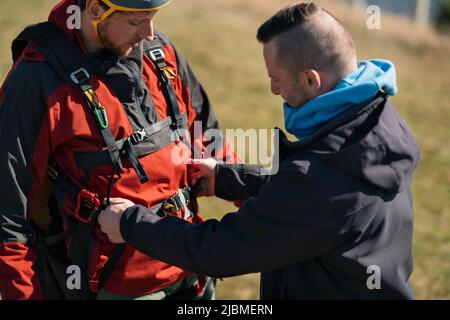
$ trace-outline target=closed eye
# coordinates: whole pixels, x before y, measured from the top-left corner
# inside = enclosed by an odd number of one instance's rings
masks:
[[[143,22],[141,21],[128,21],[129,24],[133,26],[137,26],[141,24]]]

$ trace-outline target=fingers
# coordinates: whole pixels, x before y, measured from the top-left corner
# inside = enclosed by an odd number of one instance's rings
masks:
[[[121,198],[110,198],[109,201],[110,199],[110,203],[111,205],[120,204],[125,202],[128,200]],[[105,200],[106,202],[106,199]]]
[[[194,185],[201,179],[207,176],[201,172],[195,172],[191,174],[191,180],[193,185],[194,183]]]
[[[120,198],[110,198],[109,200],[109,204],[107,203],[107,199],[104,199],[103,203],[108,206],[108,209],[115,212],[119,212],[121,213],[130,207],[136,205],[131,201],[126,199]]]
[[[185,163],[187,164],[194,165],[205,165],[207,164],[206,159],[200,159],[188,158]]]
[[[109,217],[107,212],[103,211],[98,215],[98,222],[103,233],[104,232],[109,238],[109,233],[111,232],[111,228],[110,223],[111,217]]]
[[[124,202],[124,199],[120,198],[109,198],[109,202],[108,204],[108,200],[106,197],[103,201],[103,204],[107,206],[110,206],[120,204]]]
[[[214,183],[215,183],[214,179],[207,179],[203,178],[197,183],[196,188],[197,186],[196,193],[197,197],[210,197],[215,195],[215,190]]]
[[[120,215],[118,215],[113,211],[109,207],[100,213],[98,217],[98,222],[103,233],[105,233],[111,243],[123,243],[124,241],[121,235],[120,230]]]
[[[184,162],[187,164],[202,166],[204,166],[210,169],[215,167],[218,161],[212,158],[201,159],[193,158],[189,158]]]
[[[187,159],[189,163],[193,165],[193,169],[192,175],[194,175],[190,177],[195,177],[197,181],[199,177],[214,177],[216,172],[215,167],[216,169],[217,164],[216,160],[212,158],[202,159],[194,159],[190,158],[192,159]]]
[[[125,242],[124,241],[121,237],[122,236],[114,235],[107,235],[108,237],[109,242],[116,244],[120,244]]]
[[[104,211],[101,211],[99,215],[98,213],[97,220],[100,225],[102,229],[103,228],[104,222]]]

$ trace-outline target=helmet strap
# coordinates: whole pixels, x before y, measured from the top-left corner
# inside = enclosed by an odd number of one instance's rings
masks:
[[[95,37],[97,42],[100,43],[100,39],[99,32],[98,28],[99,24],[108,18],[111,14],[115,12],[117,10],[114,8],[110,8],[105,12],[103,13],[101,17],[97,20],[96,21],[92,21],[92,25]]]

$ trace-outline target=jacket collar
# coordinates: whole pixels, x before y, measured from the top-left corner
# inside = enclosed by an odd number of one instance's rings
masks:
[[[344,113],[324,125],[315,133],[303,141],[289,141],[285,133],[279,129],[280,133],[280,159],[285,159],[301,151],[307,150],[311,151],[315,149],[314,145],[323,140],[327,140],[327,137],[333,132],[337,130],[342,130],[342,127],[352,122],[364,114],[372,112],[375,109],[383,104],[387,97],[383,92],[379,92],[375,97],[363,103],[354,106]]]

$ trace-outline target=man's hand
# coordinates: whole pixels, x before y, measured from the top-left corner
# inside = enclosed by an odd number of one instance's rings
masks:
[[[98,221],[101,227],[101,229],[109,238],[110,242],[115,243],[124,243],[120,230],[120,223],[121,217],[125,210],[136,204],[128,200],[120,198],[110,198],[111,205],[104,210],[98,217]]]
[[[197,193],[197,197],[206,196],[206,197],[215,195],[215,175],[217,163],[216,159],[210,158],[205,159],[188,159],[187,164],[193,165],[194,171],[191,175],[192,183],[195,185],[198,181],[199,187]]]

